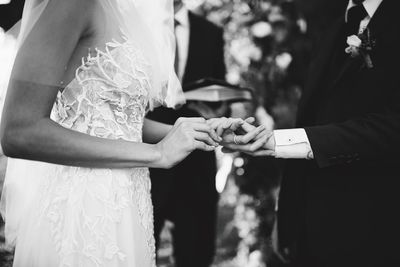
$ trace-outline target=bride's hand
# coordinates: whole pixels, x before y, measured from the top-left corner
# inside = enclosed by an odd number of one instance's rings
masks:
[[[207,124],[205,119],[201,118],[179,118],[171,130],[163,140],[156,144],[156,148],[160,155],[160,160],[157,162],[155,167],[160,168],[171,168],[183,160],[192,152],[197,149],[205,151],[213,151],[218,146],[221,139],[211,127]]]

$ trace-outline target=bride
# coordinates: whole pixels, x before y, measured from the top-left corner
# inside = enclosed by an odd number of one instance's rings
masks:
[[[11,77],[2,119],[1,142],[5,154],[10,157],[2,200],[2,212],[6,222],[6,234],[8,242],[15,247],[14,266],[52,267],[57,266],[106,266],[155,267],[155,247],[153,237],[153,219],[148,168],[169,168],[180,162],[195,149],[210,151],[222,140],[203,118],[179,119],[173,127],[145,119],[146,112],[161,104],[172,107],[182,103],[183,99],[178,80],[173,70],[174,58],[173,13],[171,0],[27,0],[19,27],[18,51]]]

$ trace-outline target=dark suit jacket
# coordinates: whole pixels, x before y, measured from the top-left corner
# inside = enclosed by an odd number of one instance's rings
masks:
[[[157,202],[161,202],[170,196],[171,192],[168,188],[172,186],[182,188],[182,190],[188,193],[190,198],[202,201],[216,203],[217,197],[217,193],[215,189],[215,183],[216,165],[214,153],[199,151],[195,151],[186,159],[176,167],[171,170],[152,170],[151,175],[153,183],[165,183],[164,187],[154,185],[153,198],[157,210]],[[183,79],[182,85],[207,77],[212,77],[218,79],[225,79],[226,69],[224,61],[224,46],[223,33],[222,29],[203,18],[189,12],[190,31],[188,56],[185,73]],[[179,117],[200,117],[198,113],[184,106],[178,110],[163,108],[159,108],[149,114],[148,118],[168,124],[174,124]],[[172,176],[179,180],[173,185],[170,180],[164,179]]]
[[[315,157],[314,161],[298,161],[294,160],[287,162],[286,171],[282,183],[279,205],[278,224],[281,249],[288,248],[291,256],[301,262],[298,266],[353,266],[400,266],[400,222],[399,218],[400,196],[400,53],[399,49],[400,37],[397,2],[385,0],[374,15],[368,27],[376,45],[371,54],[374,66],[370,69],[362,66],[363,60],[347,58],[336,72],[329,71],[336,49],[345,49],[344,17],[330,29],[316,52],[316,57],[310,69],[309,81],[300,104],[298,116],[298,127],[305,127]]]

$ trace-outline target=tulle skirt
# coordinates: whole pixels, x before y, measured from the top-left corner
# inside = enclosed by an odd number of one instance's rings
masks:
[[[153,233],[153,212],[150,194],[150,183],[148,170],[144,168],[130,169],[95,169],[72,167],[36,162],[10,159],[1,201],[2,213],[6,223],[6,237],[9,244],[15,247],[14,267],[44,267],[67,266],[76,267],[80,266],[133,267],[155,267],[155,249]]]

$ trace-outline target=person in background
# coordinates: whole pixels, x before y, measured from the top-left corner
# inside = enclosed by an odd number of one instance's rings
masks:
[[[218,195],[215,186],[216,162],[215,153],[204,153],[199,151],[194,153],[186,160],[173,169],[167,171],[151,170],[152,194],[154,208],[155,230],[155,236],[158,241],[165,222],[170,221],[175,225],[172,231],[175,261],[177,267],[203,267],[211,265],[215,251],[216,226]],[[224,80],[226,72],[224,60],[224,49],[223,32],[220,28],[203,18],[189,11],[180,0],[174,1],[175,9],[175,31],[177,42],[177,50],[175,64],[175,69],[183,85],[208,77]],[[164,123],[174,123],[179,116],[190,117],[201,116],[207,118],[220,117],[226,115],[228,111],[227,103],[209,104],[191,102],[186,104],[178,110],[163,108],[158,109],[149,114],[148,117]]]
[[[25,0],[14,0],[10,1],[4,0],[0,0],[0,28],[1,28],[5,31],[7,31],[21,18]]]

